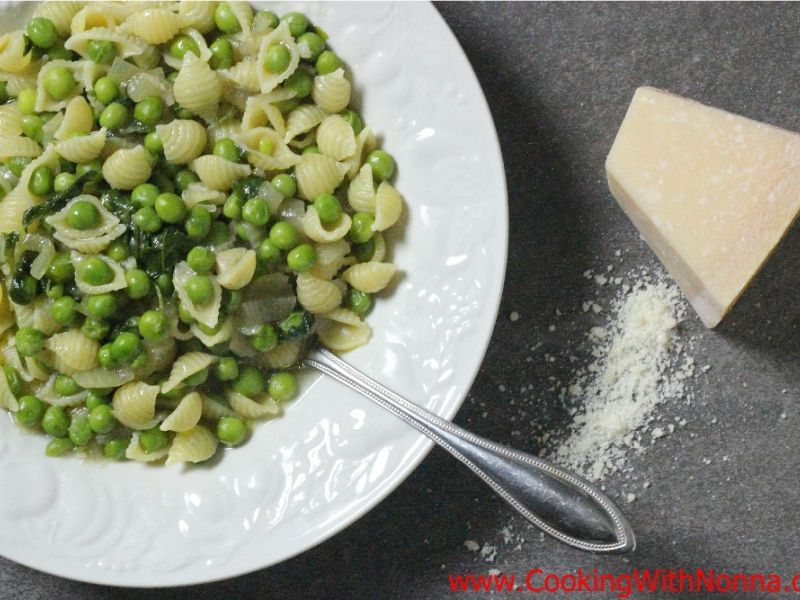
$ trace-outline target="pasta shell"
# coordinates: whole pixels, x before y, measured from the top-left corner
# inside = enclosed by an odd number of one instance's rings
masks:
[[[63,372],[72,373],[79,371],[89,371],[99,366],[97,358],[100,347],[98,342],[87,337],[79,330],[75,329],[62,333],[53,335],[45,342],[45,347],[55,354],[55,365],[58,370]]]
[[[210,188],[202,182],[196,182],[191,184],[183,191],[181,195],[184,202],[189,209],[199,204],[204,204],[219,205],[224,204],[227,196],[223,193]]]
[[[315,314],[326,313],[338,307],[341,303],[342,299],[342,295],[338,287],[331,282],[307,273],[298,274],[296,283],[297,289],[297,298],[300,304],[308,311]]]
[[[381,182],[377,190],[375,197],[375,218],[372,227],[372,231],[383,231],[394,225],[398,221],[403,209],[403,202],[402,198],[395,188],[387,182]]]
[[[280,408],[275,400],[269,397],[264,398],[259,401],[255,400],[231,390],[226,394],[231,407],[237,414],[246,419],[257,419],[269,416],[274,416],[280,412]]]
[[[369,341],[372,332],[368,325],[361,320],[358,316],[346,309],[338,308],[319,319],[317,333],[320,340],[329,349],[340,352],[351,350],[364,345]]]
[[[209,1],[192,1],[186,0],[179,3],[179,14],[186,16],[190,21],[189,26],[193,27],[203,34],[209,33],[216,27],[214,13],[218,3]]]
[[[321,243],[316,246],[317,261],[314,265],[308,272],[316,277],[327,280],[332,279],[344,264],[344,258],[350,253],[350,244],[343,239],[329,243]]]
[[[77,133],[86,133],[90,132],[93,126],[93,115],[92,108],[83,96],[75,96],[67,105],[65,110],[64,117],[54,135],[54,138],[59,141],[65,140]]]
[[[326,155],[335,160],[340,161],[353,155],[356,150],[356,137],[353,128],[344,118],[339,115],[332,115],[325,118],[320,124],[317,130],[317,144],[322,154]]]
[[[302,155],[300,160],[295,167],[295,173],[300,197],[312,202],[319,195],[332,193],[343,179],[346,168],[343,164],[321,154],[309,153]]]
[[[105,162],[102,168],[103,176],[110,186],[116,189],[129,190],[146,181],[151,175],[152,167],[146,151],[143,146],[137,146],[129,150],[123,149],[115,151]]]
[[[101,41],[105,41],[113,43],[116,51],[116,55],[121,59],[125,59],[138,56],[144,53],[148,47],[146,43],[141,40],[110,27],[96,27],[84,32],[73,35],[64,45],[66,49],[71,50],[79,54],[83,59],[89,59],[88,47],[90,41],[94,40]]]
[[[193,120],[182,120],[178,119],[163,125],[157,125],[156,130],[163,143],[165,159],[172,164],[186,164],[200,155],[205,147],[207,139],[206,129],[199,123]]]
[[[389,263],[371,262],[358,263],[350,267],[343,273],[343,279],[354,288],[366,293],[377,293],[387,286],[396,272],[396,265]]]
[[[300,156],[295,154],[284,142],[281,136],[273,129],[266,127],[260,127],[241,132],[237,137],[237,141],[248,151],[248,161],[255,167],[265,171],[284,170],[296,165],[300,160]],[[270,155],[263,153],[259,150],[259,144],[264,138],[272,140],[273,151]]]
[[[111,282],[101,285],[90,285],[81,278],[77,278],[76,284],[81,291],[85,294],[101,294],[126,288],[127,284],[124,271],[120,264],[103,255],[98,255],[97,258],[104,261],[111,269],[114,274],[114,278]],[[71,257],[76,270],[80,269],[81,263],[91,257],[73,251]]]
[[[238,247],[216,253],[216,260],[217,280],[223,288],[237,290],[242,288],[249,284],[252,279],[255,272],[256,264],[256,255],[253,250]]]
[[[67,1],[47,1],[39,4],[34,11],[33,16],[47,18],[54,26],[60,37],[68,37],[71,31],[70,27],[72,19],[77,12],[82,8],[83,2]]]
[[[329,229],[324,226],[321,222],[315,207],[311,204],[306,211],[302,221],[304,233],[310,238],[317,242],[333,242],[340,240],[346,236],[350,229],[352,220],[350,216],[343,212],[336,225]]]
[[[267,94],[261,94],[247,98],[241,121],[241,131],[246,131],[257,127],[270,126],[281,136],[286,136],[286,124],[281,111],[272,103],[289,99],[295,97],[295,92],[291,90],[279,89]]]
[[[261,88],[259,75],[259,71],[263,69],[255,58],[246,58],[235,65],[227,69],[220,70],[219,73],[222,77],[243,89],[250,92],[259,92]]]
[[[0,106],[0,138],[4,138],[22,135],[21,122],[21,113],[15,103]]]
[[[375,190],[372,169],[369,164],[364,164],[361,168],[358,174],[350,183],[348,189],[348,202],[355,211],[375,213]]]
[[[18,73],[25,70],[30,64],[32,56],[31,51],[25,52],[25,38],[22,31],[14,31],[16,32],[7,33],[0,36],[0,69],[12,73]]]
[[[116,27],[117,23],[115,19],[109,12],[90,5],[78,10],[74,15],[70,24],[70,31],[73,36],[95,28],[99,28],[112,29]]]
[[[325,118],[327,114],[323,109],[313,104],[303,104],[291,111],[286,121],[286,133],[285,140],[287,143],[299,135],[307,132],[318,126]]]
[[[350,102],[351,96],[351,86],[344,75],[344,70],[340,68],[333,72],[325,75],[316,75],[312,91],[312,97],[315,103],[323,109],[330,113],[337,113],[345,109]]]
[[[132,437],[128,447],[127,447],[125,455],[127,459],[139,462],[154,462],[163,459],[170,451],[169,447],[153,452],[148,453],[143,450],[139,442],[140,433],[136,432],[132,436]]]
[[[202,410],[203,404],[201,395],[197,392],[191,392],[182,398],[178,405],[168,417],[161,423],[160,428],[163,431],[168,431],[183,432],[191,429],[199,422],[202,415]]]
[[[265,62],[267,53],[270,47],[277,44],[283,45],[288,51],[290,56],[290,60],[285,70],[280,73],[272,73],[266,69],[258,69],[261,93],[267,93],[271,91],[293,74],[297,68],[300,59],[298,49],[295,41],[289,29],[289,25],[287,21],[283,20],[276,29],[264,36],[261,43],[258,55],[258,64],[263,65]]]
[[[157,45],[162,44],[172,39],[182,29],[192,24],[192,19],[186,15],[178,14],[166,9],[151,9],[138,12],[127,18],[120,28],[123,32],[133,34],[149,44]]]
[[[215,358],[213,355],[199,352],[189,352],[179,357],[172,367],[169,378],[160,387],[162,393],[167,393],[176,388],[187,378],[199,372],[208,367],[214,362]]]
[[[236,413],[228,406],[219,401],[206,396],[202,396],[203,407],[202,408],[202,416],[204,419],[213,421],[218,420],[226,416],[236,416]]]
[[[263,354],[263,359],[268,367],[272,369],[287,369],[297,364],[300,358],[303,347],[302,341],[293,340],[278,343],[274,348]]]
[[[76,163],[86,163],[100,156],[105,145],[106,141],[106,129],[104,128],[89,135],[73,137],[55,144],[55,149],[58,154],[67,160]]]
[[[166,464],[168,465],[183,462],[199,463],[209,459],[215,454],[218,446],[218,439],[212,432],[202,425],[196,425],[195,427],[187,431],[176,434],[168,453]]]
[[[41,155],[41,148],[37,142],[27,137],[19,135],[0,138],[0,160],[5,161],[12,157],[16,156],[32,158]]]
[[[183,107],[207,120],[211,120],[217,111],[222,93],[222,84],[217,74],[211,69],[209,65],[198,58],[193,53],[189,52],[185,56],[183,65],[173,85],[173,93],[176,101]]]
[[[202,182],[210,188],[219,191],[227,191],[236,179],[247,176],[251,173],[251,169],[249,165],[232,162],[218,156],[212,155],[204,155],[192,161],[191,166]]]
[[[141,382],[132,382],[119,387],[115,392],[112,399],[113,414],[120,423],[132,429],[146,429],[155,416],[155,407],[156,399],[159,393],[159,387]]]

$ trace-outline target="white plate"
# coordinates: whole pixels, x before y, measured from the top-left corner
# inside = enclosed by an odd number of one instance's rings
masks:
[[[290,406],[283,417],[259,427],[245,447],[227,451],[211,467],[150,467],[135,463],[88,464],[77,459],[49,459],[44,456],[45,437],[21,434],[9,419],[0,417],[0,554],[25,565],[65,577],[97,583],[132,586],[163,586],[199,583],[238,575],[282,561],[323,541],[366,513],[405,479],[427,453],[432,444],[393,416],[330,380],[307,376],[302,383],[307,393]],[[507,238],[507,201],[501,155],[489,110],[467,59],[438,12],[428,3],[263,3],[279,13],[301,9],[330,34],[332,47],[345,59],[351,70],[365,120],[381,137],[399,165],[398,187],[408,202],[410,217],[401,238],[396,241],[394,258],[404,273],[391,297],[381,298],[369,320],[376,334],[368,346],[345,357],[389,387],[450,419],[461,405],[482,360],[496,316],[505,269]]]

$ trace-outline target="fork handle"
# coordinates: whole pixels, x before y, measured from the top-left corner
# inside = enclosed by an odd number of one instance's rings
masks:
[[[423,433],[468,467],[514,508],[540,529],[562,542],[578,549],[600,553],[621,553],[635,549],[635,539],[632,529],[619,508],[602,492],[582,478],[535,456],[514,450],[473,434],[423,409],[388,389],[349,365],[328,350],[316,349],[309,354],[304,363],[330,376],[379,404]]]

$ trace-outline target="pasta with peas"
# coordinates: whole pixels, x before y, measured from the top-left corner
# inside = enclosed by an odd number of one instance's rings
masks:
[[[328,47],[327,36],[298,11],[279,16],[244,2],[101,2],[41,2],[24,29],[0,35],[0,404],[23,428],[40,430],[49,437],[46,455],[78,454],[149,463],[196,463],[211,459],[220,447],[244,444],[256,422],[281,417],[283,405],[298,394],[296,373],[308,348],[316,342],[342,352],[367,344],[373,332],[365,320],[375,295],[390,286],[397,268],[386,260],[386,232],[399,222],[405,203],[393,183],[395,164],[351,105],[352,89],[343,60]]]

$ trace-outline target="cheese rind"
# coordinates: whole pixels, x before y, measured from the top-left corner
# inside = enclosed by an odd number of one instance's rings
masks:
[[[706,326],[714,327],[736,301],[794,221],[800,211],[800,135],[714,108],[652,88],[642,87],[635,94],[606,161],[609,188],[618,202],[683,291]]]

